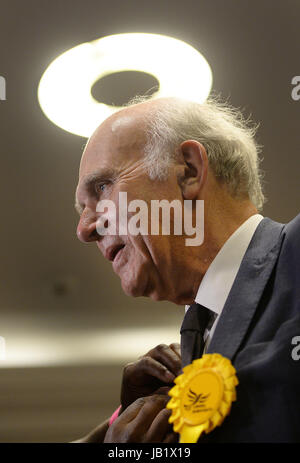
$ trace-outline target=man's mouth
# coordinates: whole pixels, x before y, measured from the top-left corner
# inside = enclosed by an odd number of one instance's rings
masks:
[[[113,262],[116,258],[118,254],[125,246],[124,244],[120,244],[118,245],[112,246],[107,249],[105,253],[105,257],[109,260]]]

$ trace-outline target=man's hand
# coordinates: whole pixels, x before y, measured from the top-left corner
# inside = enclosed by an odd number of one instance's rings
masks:
[[[109,419],[108,419],[102,423],[85,436],[76,440],[71,442],[72,443],[103,443],[104,439],[104,438],[109,427]]]
[[[166,409],[165,407],[169,399],[167,395],[151,395],[151,396],[138,399],[127,408],[114,422],[108,429],[103,443],[173,443],[178,442],[178,434],[173,433],[171,425],[167,422],[170,415],[170,410]]]
[[[122,413],[131,404],[139,398],[148,396],[155,393],[166,394],[173,382],[175,378],[181,371],[181,365],[180,346],[177,342],[169,345],[161,344],[151,350],[137,361],[126,365],[123,372],[123,376],[121,392],[121,397]]]
[[[121,393],[121,414],[112,425],[108,428],[108,420],[100,425],[86,436],[73,442],[83,443],[88,442],[114,442],[159,442],[172,443],[178,441],[178,435],[173,432],[168,420],[171,412],[164,408],[170,398],[166,395],[176,376],[181,373],[181,367],[180,344],[174,343],[169,345],[161,344],[152,349],[136,362],[126,365],[124,369]]]

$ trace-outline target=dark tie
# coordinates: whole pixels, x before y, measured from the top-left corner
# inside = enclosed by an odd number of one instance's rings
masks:
[[[180,331],[181,335],[181,347],[182,367],[183,367],[189,364],[194,360],[201,357],[204,349],[204,333],[206,328],[210,328],[216,316],[214,312],[199,304],[193,303],[189,308],[185,315]]]

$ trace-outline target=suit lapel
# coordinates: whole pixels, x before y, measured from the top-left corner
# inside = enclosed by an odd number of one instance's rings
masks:
[[[264,218],[258,226],[249,245],[241,264],[240,268],[225,304],[211,341],[206,353],[219,353],[232,360],[242,342],[253,317],[264,290],[278,257],[283,237],[282,232],[284,225],[273,221],[268,218]]]

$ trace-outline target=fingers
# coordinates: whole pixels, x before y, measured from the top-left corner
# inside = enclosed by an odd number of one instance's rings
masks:
[[[120,425],[126,425],[129,423],[137,416],[141,409],[144,405],[146,398],[140,398],[136,400],[133,403],[127,407],[126,411],[122,412],[117,419]]]
[[[138,414],[142,408],[145,402],[146,398],[139,398],[130,405],[109,427],[104,439],[104,443],[121,443],[134,442],[134,433],[132,436],[132,429],[134,432],[134,426],[130,428],[130,424]],[[139,439],[137,442],[141,442]]]
[[[143,356],[136,362],[128,364],[124,369],[124,374],[125,378],[130,377],[134,379],[134,383],[144,382],[145,375],[147,375],[156,378],[161,381],[167,383],[173,382],[175,378],[181,371],[181,365],[180,346],[178,343],[174,343],[169,346],[165,344],[160,344]]]
[[[168,424],[169,410],[164,409],[170,397],[160,395],[155,395],[143,398],[137,400],[128,407],[116,420],[109,428],[105,436],[104,443],[121,443],[156,442],[163,442],[166,437],[171,431],[170,425]]]
[[[142,407],[139,412],[129,425],[137,429],[142,433],[148,438],[148,432],[153,422],[157,416],[166,406],[170,398],[170,397],[163,395],[153,395],[146,398],[144,403]]]
[[[179,358],[181,362],[181,348],[179,343],[173,343],[168,346],[172,349]]]
[[[147,442],[155,443],[165,441],[166,436],[172,433],[172,428],[171,424],[169,424],[168,420],[171,414],[171,411],[165,408],[158,413],[151,424],[147,434]]]
[[[161,363],[156,359],[149,356],[144,356],[137,362],[128,366],[123,373],[127,376],[126,377],[130,376],[135,375],[135,382],[138,383],[140,378],[141,383],[144,379],[145,375],[157,378],[159,380],[165,383],[170,383],[175,380],[175,375],[170,371],[168,369],[165,365]]]
[[[178,433],[176,433],[172,431],[172,432],[166,434],[165,439],[164,438],[163,443],[178,443],[179,439],[179,437]]]
[[[175,343],[169,346],[165,344],[160,344],[150,351],[147,355],[148,356],[154,359],[166,367],[169,372],[176,376],[180,373],[181,369],[181,365],[180,348],[179,344]]]
[[[162,344],[157,346],[142,357],[136,362],[127,364],[124,369],[123,374],[121,393],[121,398],[122,410],[125,409],[139,397],[145,397],[154,393],[161,387],[166,385],[170,386],[181,372],[180,345],[176,343],[168,345]]]
[[[168,395],[169,390],[170,392],[171,387],[167,386],[163,386],[159,388],[152,393],[155,394],[159,394]]]

